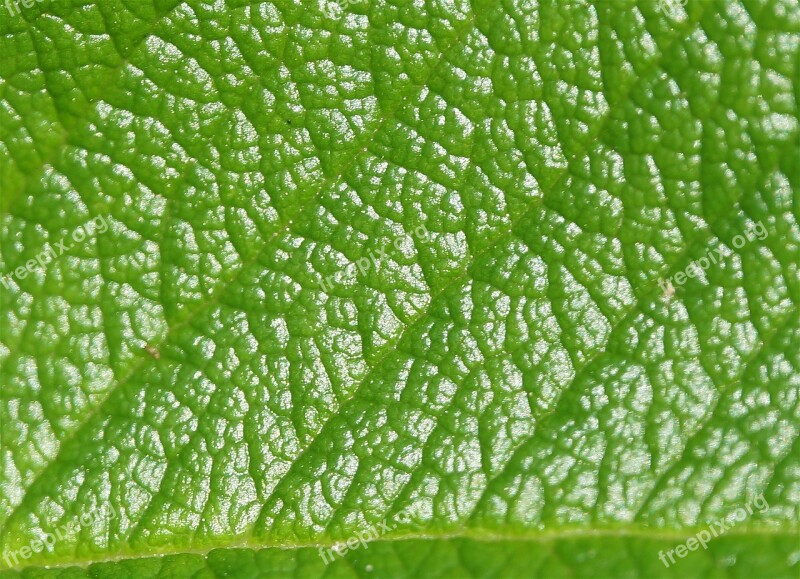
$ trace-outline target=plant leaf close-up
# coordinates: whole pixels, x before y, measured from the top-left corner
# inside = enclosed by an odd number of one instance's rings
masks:
[[[0,578],[274,578],[800,577],[800,1],[792,0],[6,0],[0,14]]]

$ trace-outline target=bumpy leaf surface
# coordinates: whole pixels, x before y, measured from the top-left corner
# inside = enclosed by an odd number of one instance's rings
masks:
[[[11,0],[0,8],[0,555],[9,577],[592,576],[798,576],[800,508],[800,6],[796,0],[595,0],[355,0],[339,1]],[[749,505],[751,512],[726,533],[666,568],[657,555]],[[379,538],[325,565],[318,552],[384,521]],[[48,248],[58,248],[43,266],[25,266]],[[53,545],[36,543],[60,531]]]

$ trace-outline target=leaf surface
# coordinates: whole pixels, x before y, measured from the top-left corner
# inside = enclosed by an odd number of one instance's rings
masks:
[[[800,161],[800,6],[797,1],[548,2],[527,0],[427,2],[93,2],[64,0],[0,10],[0,273],[0,552],[11,554],[0,567],[30,567],[21,576],[512,576],[797,576],[799,563],[800,485]],[[666,568],[657,554],[748,507],[747,515],[723,536]],[[374,527],[380,536],[326,567],[318,552]],[[62,240],[66,249],[41,267],[25,266]],[[63,528],[52,548],[22,550]]]

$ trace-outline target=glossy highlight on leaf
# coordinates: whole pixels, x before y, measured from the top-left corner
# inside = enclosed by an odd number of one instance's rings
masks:
[[[800,569],[800,5],[797,0],[374,0],[318,1],[10,0],[0,7],[0,577],[38,577],[796,577]]]

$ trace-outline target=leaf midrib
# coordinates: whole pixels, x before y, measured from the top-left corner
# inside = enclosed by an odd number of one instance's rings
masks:
[[[523,542],[538,543],[599,538],[626,538],[659,541],[675,540],[677,546],[701,531],[710,529],[707,525],[680,529],[632,527],[601,527],[589,529],[582,527],[564,527],[556,530],[500,533],[490,529],[466,528],[459,531],[439,534],[427,533],[411,533],[381,537],[370,543],[395,543],[409,541],[445,541],[463,539],[486,543],[518,543]],[[182,555],[197,555],[206,556],[214,551],[239,549],[258,550],[276,549],[286,551],[307,549],[330,548],[345,541],[354,534],[342,538],[325,541],[296,542],[291,544],[275,542],[230,541],[205,548],[185,549],[155,549],[138,554],[134,552],[106,557],[86,559],[56,559],[53,563],[47,562],[46,569],[58,569],[78,566],[85,568],[96,563],[106,563]],[[762,525],[732,527],[714,539],[710,543],[720,540],[745,537],[800,537],[800,526],[791,528]],[[40,565],[35,565],[8,567],[0,570],[18,570],[28,568],[41,568],[46,563],[43,559]],[[724,517],[713,521],[722,521]]]

